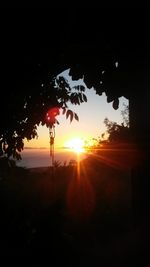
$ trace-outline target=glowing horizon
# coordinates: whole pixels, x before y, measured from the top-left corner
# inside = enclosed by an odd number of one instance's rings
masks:
[[[97,138],[107,130],[103,122],[106,117],[110,120],[121,124],[122,122],[121,110],[125,109],[124,108],[123,103],[128,104],[128,100],[122,96],[119,100],[120,100],[119,110],[114,110],[112,106],[112,102],[107,104],[107,98],[105,92],[101,96],[97,95],[94,89],[86,89],[85,93],[87,97],[88,101],[83,103],[80,105],[72,105],[70,102],[67,107],[75,112],[76,112],[79,118],[79,122],[74,119],[70,124],[70,119],[66,119],[65,115],[62,115],[62,111],[61,114],[57,116],[57,120],[59,121],[59,125],[56,125],[55,130],[56,134],[55,141],[55,149],[59,149],[65,147],[65,143],[70,140],[78,136],[84,140],[90,140],[93,138]],[[47,126],[39,126],[37,131],[39,136],[38,139],[33,139],[30,141],[25,140],[25,147],[31,147],[29,148],[36,147],[34,148],[44,147],[49,148],[49,132]],[[80,82],[82,85],[83,81],[81,80],[77,82],[69,80],[71,79],[68,75],[68,70],[63,73],[63,74],[68,81],[74,85]]]
[[[75,137],[69,140],[65,143],[65,147],[77,153],[81,153],[85,152],[84,145],[84,140],[79,137]]]

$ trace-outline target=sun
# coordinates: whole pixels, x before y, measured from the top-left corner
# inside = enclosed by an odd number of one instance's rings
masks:
[[[84,142],[81,138],[77,137],[73,138],[69,140],[65,143],[65,147],[77,153],[81,153],[85,152],[84,146]]]

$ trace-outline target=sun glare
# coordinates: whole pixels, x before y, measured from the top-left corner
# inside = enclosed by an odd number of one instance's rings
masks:
[[[77,137],[78,138],[74,138],[70,140],[65,143],[65,147],[72,150],[73,151],[77,153],[83,153],[85,151],[84,146],[84,142],[81,138]]]

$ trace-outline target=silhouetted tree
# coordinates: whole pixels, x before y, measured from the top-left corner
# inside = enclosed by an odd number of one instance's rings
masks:
[[[129,113],[128,106],[125,106],[124,110],[122,111],[121,112],[123,119],[123,123],[122,121],[121,125],[115,122],[111,121],[107,118],[104,119],[104,123],[106,127],[106,133],[108,137],[108,142],[111,143],[115,143],[113,142],[120,143],[127,143],[131,142],[131,137],[129,125]]]
[[[120,125],[115,122],[110,122],[108,118],[105,118],[104,123],[107,129],[107,133],[109,134],[108,140],[110,143],[115,142],[128,142],[130,141],[129,136],[130,132],[128,127],[123,125],[124,124]]]
[[[9,108],[9,112],[5,111],[5,119],[1,120],[0,141],[1,149],[0,147],[1,154],[5,153],[9,156],[13,155],[14,158],[20,159],[19,151],[20,153],[24,146],[23,139],[26,138],[29,140],[33,138],[37,137],[37,125],[41,124],[49,126],[59,122],[57,120],[55,116],[61,112],[66,115],[66,118],[69,118],[71,122],[73,119],[79,120],[78,115],[74,112],[68,108],[68,102],[77,105],[87,100],[84,93],[85,89],[83,85],[74,86],[72,89],[64,77],[56,77],[51,81],[47,84],[43,84],[39,87],[38,91],[39,95],[35,97],[31,91],[30,95],[24,93],[24,97],[21,96],[20,99],[11,98],[11,102]],[[54,117],[51,111],[50,114],[49,120],[47,119],[46,114],[49,110],[54,110],[55,107],[55,112]],[[16,101],[22,101],[18,103],[17,105]]]
[[[131,142],[131,135],[129,125],[129,106],[124,104],[124,109],[121,111],[122,119],[123,120],[121,124],[116,123],[118,122],[111,121],[107,118],[104,119],[104,123],[106,128],[106,131],[103,133],[101,135],[98,139],[92,138],[96,141],[95,143],[95,147],[99,148],[99,145],[107,145],[123,143],[127,143]],[[93,147],[94,149],[94,146]]]

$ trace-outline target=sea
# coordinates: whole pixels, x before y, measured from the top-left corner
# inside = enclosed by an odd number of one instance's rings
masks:
[[[22,153],[21,154],[22,160],[16,162],[16,165],[21,167],[30,168],[45,167],[52,166],[52,163],[50,155],[49,149],[24,149]],[[81,153],[79,156],[77,153],[70,150],[64,149],[57,149],[54,154],[54,161],[59,161],[59,162],[62,166],[64,165],[68,165],[71,160],[81,160],[87,157],[88,156],[84,153]]]

